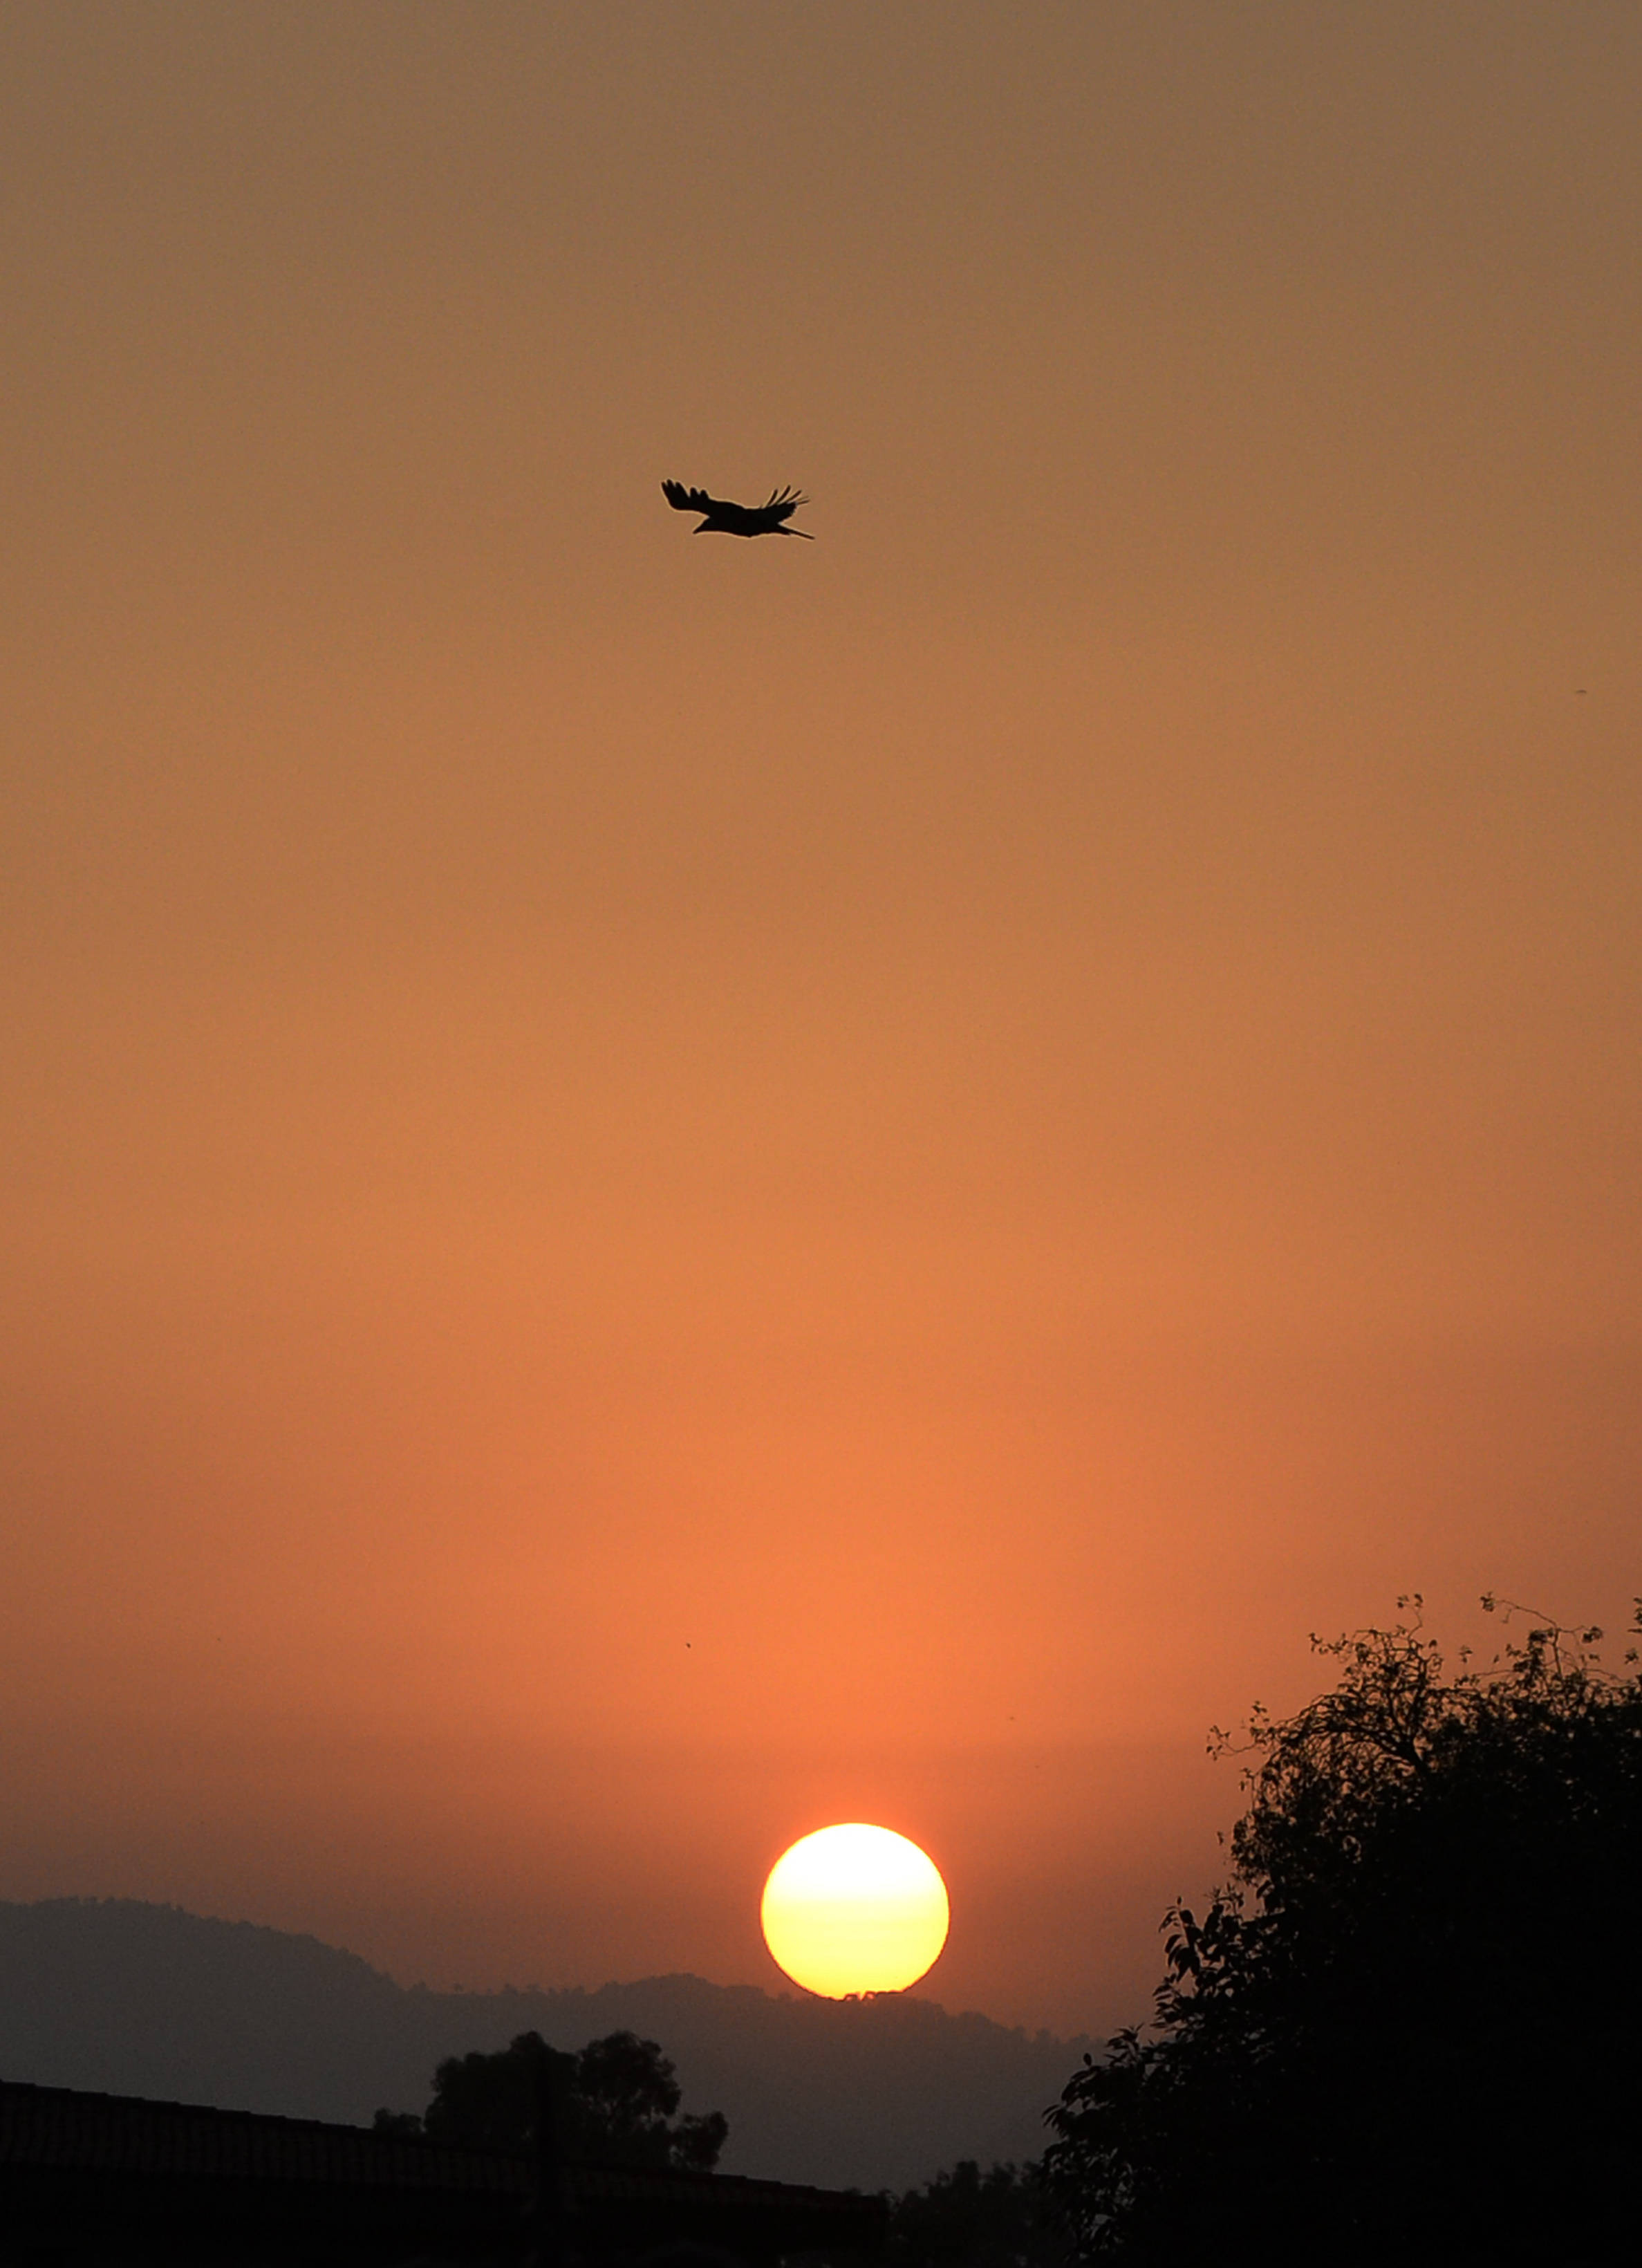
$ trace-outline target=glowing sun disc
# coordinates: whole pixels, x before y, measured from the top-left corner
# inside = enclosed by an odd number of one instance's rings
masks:
[[[817,1830],[792,1845],[773,1867],[764,1886],[761,1918],[766,1943],[776,1962],[792,1981],[822,1997],[901,1990],[919,1979],[939,1956],[951,1918],[946,1886],[931,1859],[910,1839],[882,1828],[854,1822]]]

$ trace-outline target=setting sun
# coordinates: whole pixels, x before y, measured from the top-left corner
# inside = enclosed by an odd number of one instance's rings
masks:
[[[937,1961],[950,1926],[948,1899],[941,1874],[928,1856],[911,1840],[881,1827],[856,1822],[836,1825],[810,1834],[791,1846],[770,1872],[762,1896],[762,1923],[769,1950],[788,1977],[823,1997],[900,1990],[917,1981]]]

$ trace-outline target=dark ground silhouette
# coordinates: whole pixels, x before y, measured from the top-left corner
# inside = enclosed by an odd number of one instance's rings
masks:
[[[818,2268],[868,2268],[880,2251],[888,2208],[879,2197],[718,2176],[694,2166],[574,2161],[554,2148],[555,2121],[538,2122],[527,2149],[463,2143],[389,2128],[369,2129],[0,2082],[0,2255],[8,2268],[657,2268],[661,2257],[700,2268],[778,2268],[784,2260]],[[640,2097],[652,2097],[657,2067],[637,2073]],[[528,2057],[540,2078],[555,2051],[538,2049]]]

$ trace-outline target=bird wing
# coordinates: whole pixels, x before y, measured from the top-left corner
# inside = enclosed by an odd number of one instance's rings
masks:
[[[759,517],[766,519],[773,525],[777,525],[786,520],[795,510],[811,500],[790,485],[773,491],[770,497],[763,506],[755,508]]]
[[[661,486],[668,502],[675,510],[710,512],[720,508],[718,503],[701,489],[688,489],[681,482],[665,479]]]

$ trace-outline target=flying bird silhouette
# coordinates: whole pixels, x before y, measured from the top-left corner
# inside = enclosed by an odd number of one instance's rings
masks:
[[[765,504],[750,507],[710,497],[705,491],[669,480],[662,482],[663,492],[675,510],[701,512],[705,516],[693,533],[720,532],[747,537],[770,534],[814,539],[808,532],[785,525],[792,513],[810,499],[788,485],[774,492]]]

